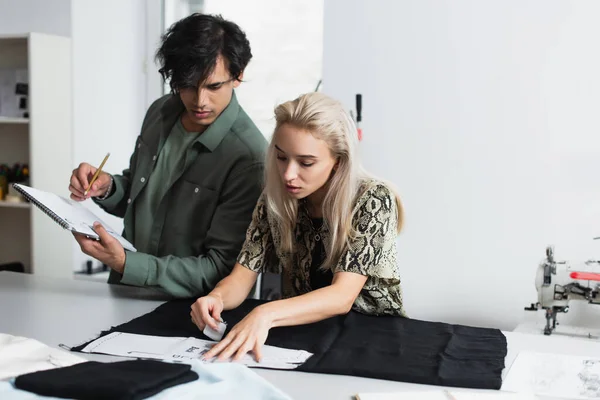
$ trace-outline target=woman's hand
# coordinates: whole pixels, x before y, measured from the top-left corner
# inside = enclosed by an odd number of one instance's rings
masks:
[[[223,310],[224,306],[223,302],[219,296],[209,294],[209,295],[200,298],[192,305],[190,314],[193,322],[202,332],[207,324],[209,326],[214,330],[218,330],[218,324],[221,320],[221,313]]]
[[[260,306],[256,308],[237,324],[232,329],[227,336],[214,346],[204,355],[203,359],[210,359],[217,356],[219,361],[227,360],[233,356],[233,361],[237,361],[250,351],[254,353],[255,360],[259,363],[262,358],[262,346],[265,342],[267,338],[269,330],[272,326],[272,322],[267,313],[266,314]]]

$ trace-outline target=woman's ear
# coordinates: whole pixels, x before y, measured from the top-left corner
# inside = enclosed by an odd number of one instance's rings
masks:
[[[337,170],[339,166],[339,162],[340,164],[339,158],[334,165],[333,167],[333,171],[337,171]]]

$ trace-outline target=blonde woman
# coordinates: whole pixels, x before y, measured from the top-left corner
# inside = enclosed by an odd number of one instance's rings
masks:
[[[402,208],[399,197],[385,184],[371,177],[363,171],[356,154],[357,140],[356,127],[340,103],[321,93],[310,93],[280,105],[275,109],[276,127],[267,152],[265,188],[254,210],[252,221],[247,231],[246,240],[231,274],[219,282],[208,295],[200,298],[192,305],[191,318],[201,331],[208,325],[215,330],[222,311],[236,308],[246,299],[260,272],[267,271],[283,274],[283,299],[266,303],[257,307],[233,328],[225,338],[205,354],[205,358],[238,359],[251,350],[257,360],[261,360],[261,349],[272,327],[308,324],[348,312],[352,309],[365,314],[404,316],[399,274],[396,261],[396,237],[402,226]]]

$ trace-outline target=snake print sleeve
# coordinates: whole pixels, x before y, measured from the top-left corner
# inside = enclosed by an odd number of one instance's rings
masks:
[[[383,183],[376,183],[366,190],[358,200],[353,212],[353,226],[356,232],[356,237],[350,238],[348,248],[343,252],[334,272],[344,271],[357,273],[371,278],[388,279],[399,282],[399,274],[396,259],[396,238],[397,234],[398,214],[394,195]]]
[[[245,242],[238,257],[237,262],[249,269],[256,272],[265,272],[267,265],[272,263],[272,257],[274,253],[274,247],[270,227],[267,216],[267,207],[265,201],[264,192],[259,199],[253,213],[252,220],[247,230]]]

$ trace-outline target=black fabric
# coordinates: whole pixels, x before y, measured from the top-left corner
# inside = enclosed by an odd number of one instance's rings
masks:
[[[71,366],[25,374],[17,377],[14,385],[19,389],[28,391],[39,395],[75,399],[90,399],[137,400],[149,397],[167,388],[196,380],[198,376],[188,364],[174,364],[150,360],[131,360],[127,361],[103,363],[97,362],[85,362]]]
[[[331,285],[333,278],[333,274],[330,270],[324,271],[320,268],[325,259],[326,255],[322,238],[316,242],[312,254],[312,258],[310,270],[310,285],[313,291],[314,290],[329,286]],[[323,218],[311,218],[314,229],[319,232],[323,222]]]
[[[507,351],[506,338],[499,330],[416,320],[401,317],[381,316],[369,316],[352,311],[346,315],[338,316],[312,324],[271,329],[266,344],[280,347],[305,350],[315,354],[298,368],[299,371],[348,375],[426,384],[485,389],[499,389],[501,385],[501,376]],[[152,312],[110,330],[103,335],[114,331],[161,336],[188,336],[208,339],[194,326],[189,317],[190,307],[194,300],[175,300],[162,305]],[[246,300],[240,307],[223,313],[222,318],[227,322],[229,330],[255,307],[264,301]],[[72,350],[81,350],[87,343]]]
[[[24,273],[25,269],[23,264],[19,262],[10,262],[12,263],[0,264],[0,271],[7,271]]]

